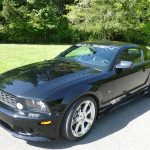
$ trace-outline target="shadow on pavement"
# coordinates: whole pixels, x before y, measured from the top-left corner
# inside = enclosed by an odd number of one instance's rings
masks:
[[[96,121],[96,122],[92,130],[88,136],[82,140],[77,142],[70,142],[63,139],[60,139],[48,142],[29,142],[27,143],[33,146],[49,149],[62,149],[71,147],[76,145],[80,145],[94,142],[95,141],[100,140],[124,128],[133,120],[150,110],[150,98],[144,97],[142,98],[140,98],[135,101],[132,102],[108,114]]]

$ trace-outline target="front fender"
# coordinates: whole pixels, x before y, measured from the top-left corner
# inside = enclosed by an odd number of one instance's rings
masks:
[[[77,85],[72,88],[66,92],[66,93],[63,100],[63,104],[65,104],[68,106],[65,108],[65,112],[71,105],[72,104],[79,98],[86,95],[90,95],[94,97],[97,101],[100,107],[101,101],[99,100],[102,100],[102,94],[98,91],[94,91],[92,85],[88,84],[79,84],[81,85]]]
[[[61,90],[56,90],[56,89],[49,94],[46,98],[47,104],[48,102],[50,106],[54,111],[62,113],[66,111],[71,105],[72,104],[79,98],[86,95],[91,95],[95,97],[99,104],[101,104],[102,96],[102,95],[98,89],[94,88],[93,84],[87,83],[86,83],[80,82],[82,83],[71,85],[72,86],[67,86],[63,88],[59,89]]]

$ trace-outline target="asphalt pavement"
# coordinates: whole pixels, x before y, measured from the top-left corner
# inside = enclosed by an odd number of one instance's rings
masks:
[[[87,137],[81,141],[77,142],[69,142],[65,140],[61,139],[55,140],[56,141],[44,142],[28,142],[12,137],[11,134],[4,130],[0,127],[0,150],[47,150],[45,149],[54,150],[60,149],[75,150],[150,150],[150,98],[144,97],[136,100],[110,113],[98,120],[96,122],[93,129]]]

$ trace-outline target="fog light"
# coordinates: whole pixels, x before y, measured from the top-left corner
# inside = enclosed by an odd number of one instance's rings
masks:
[[[44,121],[46,122],[41,122],[40,125],[49,125],[53,122],[49,121]]]
[[[23,105],[21,103],[17,103],[16,107],[20,110],[24,109],[23,108]]]

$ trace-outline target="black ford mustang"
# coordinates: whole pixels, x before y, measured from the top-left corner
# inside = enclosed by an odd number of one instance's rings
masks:
[[[135,99],[135,97],[149,94],[150,76],[150,50],[140,46],[132,44],[114,42],[100,43],[92,43],[82,43],[74,45],[62,53],[54,59],[50,61],[41,62],[29,65],[12,70],[0,75],[0,125],[7,130],[12,133],[13,136],[26,140],[42,141],[50,139],[55,139],[61,136],[69,140],[79,140],[88,134],[94,123],[97,118],[112,110],[112,109]]]

